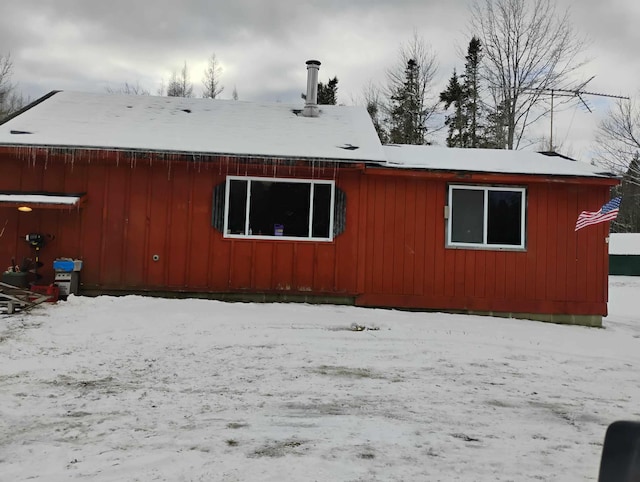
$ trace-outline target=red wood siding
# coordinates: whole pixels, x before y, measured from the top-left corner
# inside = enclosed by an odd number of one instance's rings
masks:
[[[98,151],[14,153],[0,149],[0,190],[22,191],[87,192],[87,204],[80,210],[39,210],[26,214],[11,208],[0,208],[0,229],[5,229],[0,241],[0,259],[8,265],[12,256],[19,260],[34,253],[22,239],[27,232],[40,232],[56,236],[41,252],[45,275],[52,278],[51,261],[59,256],[83,258],[82,282],[85,288],[106,289],[319,294],[354,296],[360,305],[413,308],[545,313],[606,314],[607,293],[607,223],[574,232],[575,219],[581,210],[596,210],[608,199],[610,186],[616,181],[552,180],[524,176],[466,175],[463,183],[489,183],[527,187],[527,221],[526,250],[519,251],[447,248],[444,213],[448,184],[461,181],[454,174],[374,169],[359,167],[312,167],[302,162],[217,158],[210,162],[186,161],[180,158],[138,154],[134,157]],[[211,225],[213,190],[229,175],[334,179],[347,198],[346,230],[332,242],[226,239]]]
[[[544,182],[527,180],[527,243],[524,251],[447,248],[444,210],[449,182],[456,183],[455,177],[438,180],[409,177],[376,175],[366,177],[367,204],[376,207],[367,219],[364,290],[358,301],[361,305],[413,307],[530,313],[606,314],[607,288],[607,246],[608,224],[600,224],[574,233],[575,221],[580,210],[597,210],[609,197],[609,184],[589,185]],[[507,185],[522,186],[526,179],[522,177]]]
[[[78,211],[37,210],[31,213],[18,213],[15,208],[0,208],[7,225],[0,247],[0,254],[8,265],[12,256],[21,259],[30,254],[30,247],[18,238],[31,231],[52,234],[56,238],[41,251],[45,267],[42,272],[52,279],[51,261],[58,256],[78,257],[85,260],[81,277],[84,288],[145,290],[295,292],[306,294],[356,294],[357,272],[352,263],[357,260],[359,173],[334,168],[280,165],[276,162],[224,160],[215,163],[152,159],[139,155],[133,160],[122,154],[86,153],[86,157],[75,155],[72,163],[64,153],[55,158],[40,150],[26,161],[22,156],[0,155],[2,170],[0,189],[15,191],[88,192],[86,206]],[[212,200],[214,187],[225,181],[227,174],[240,175],[336,179],[338,187],[348,190],[351,205],[347,213],[348,230],[331,242],[285,241],[226,239],[212,227]]]

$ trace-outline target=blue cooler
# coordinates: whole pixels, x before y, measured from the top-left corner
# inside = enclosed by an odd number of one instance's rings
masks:
[[[82,260],[76,260],[69,258],[61,258],[54,260],[53,265],[55,273],[54,284],[58,285],[60,297],[65,297],[71,294],[77,295],[79,290],[79,274],[82,268]]]

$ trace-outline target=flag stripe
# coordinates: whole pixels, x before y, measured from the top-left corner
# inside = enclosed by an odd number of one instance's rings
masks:
[[[595,212],[584,211],[580,213],[577,220],[575,230],[576,231],[590,225],[612,220],[616,218],[618,214],[621,200],[621,198],[617,197],[608,202],[599,210]]]

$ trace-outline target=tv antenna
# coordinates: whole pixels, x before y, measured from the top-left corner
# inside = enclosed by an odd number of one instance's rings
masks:
[[[541,93],[549,93],[551,98],[550,121],[550,131],[549,150],[554,151],[553,142],[553,125],[554,103],[554,96],[565,97],[577,97],[591,114],[593,112],[583,97],[585,95],[597,96],[620,99],[629,100],[628,96],[613,95],[609,94],[594,92],[583,90],[585,86],[595,78],[595,76],[593,76],[575,88],[573,89],[550,88],[540,89],[531,89]]]

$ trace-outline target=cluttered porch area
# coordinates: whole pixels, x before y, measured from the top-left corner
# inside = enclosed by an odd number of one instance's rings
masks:
[[[14,314],[14,313],[28,310],[41,303],[46,301],[55,302],[58,298],[58,289],[53,285],[47,286],[42,289],[38,286],[34,288],[21,288],[0,281],[0,312],[7,314]]]
[[[82,264],[81,260],[66,258],[56,258],[53,262],[54,280],[45,281],[39,271],[44,265],[40,258],[40,251],[54,236],[37,233],[29,233],[23,239],[33,248],[33,256],[23,258],[19,263],[13,257],[10,264],[2,274],[2,280],[0,284],[0,313],[11,314],[22,311],[28,310],[43,302],[55,302],[59,299],[64,299],[71,294],[78,294]]]

